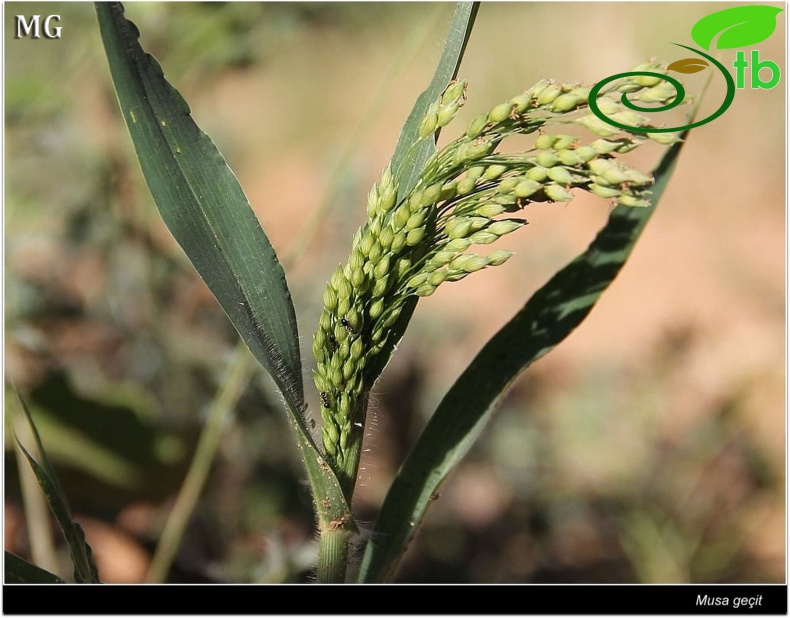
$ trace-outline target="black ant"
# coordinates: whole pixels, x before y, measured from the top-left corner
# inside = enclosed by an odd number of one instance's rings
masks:
[[[324,392],[321,392],[320,395],[321,400],[324,408],[330,408],[331,406],[329,402],[329,398],[328,393]]]
[[[353,328],[348,320],[344,317],[340,320],[341,325],[346,329],[348,333],[352,335],[356,335],[357,331]]]

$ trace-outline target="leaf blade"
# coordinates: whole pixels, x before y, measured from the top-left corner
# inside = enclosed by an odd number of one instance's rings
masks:
[[[355,526],[337,480],[311,436],[303,416],[305,406],[301,363],[295,314],[282,267],[234,175],[213,143],[191,118],[188,105],[174,87],[167,82],[158,63],[141,48],[137,27],[125,17],[121,3],[95,3],[101,34],[123,116],[133,140],[144,175],[163,219],[206,283],[255,357],[273,377],[284,397],[288,413],[316,500],[316,510],[321,525],[336,525],[339,521],[353,530]]]
[[[56,575],[37,566],[6,550],[4,554],[5,567],[4,582],[7,584],[60,584],[67,583]]]
[[[292,406],[301,409],[304,403],[301,362],[295,314],[282,267],[235,176],[209,137],[201,131],[190,115],[189,107],[175,88],[167,82],[159,63],[141,48],[137,27],[126,19],[121,3],[96,3],[97,17],[120,107],[134,144],[147,183],[164,221],[216,298],[255,357],[267,370]]]
[[[415,185],[426,162],[435,151],[435,140],[419,140],[418,133],[419,124],[431,105],[441,94],[452,80],[456,78],[479,8],[479,2],[458,2],[454,11],[439,63],[429,86],[417,99],[401,132],[391,161],[394,176],[398,185],[398,193],[399,199],[406,195]]]
[[[588,314],[600,296],[620,271],[653,212],[673,171],[683,142],[679,142],[668,149],[654,173],[655,180],[650,209],[619,206],[613,210],[607,223],[584,253],[580,254],[531,297],[519,313],[489,340],[447,393],[403,463],[383,503],[371,536],[377,541],[366,546],[359,578],[361,582],[384,581],[393,574],[398,562],[428,509],[437,489],[479,436],[508,386],[529,365],[546,354],[568,335]]]
[[[18,447],[27,460],[33,471],[50,508],[62,530],[68,547],[74,569],[74,580],[78,583],[100,583],[98,571],[92,556],[92,550],[86,539],[81,526],[74,520],[65,493],[62,489],[44,448],[37,428],[25,401],[17,393],[17,397],[30,430],[41,461],[40,463],[31,455],[15,434],[14,438]]]

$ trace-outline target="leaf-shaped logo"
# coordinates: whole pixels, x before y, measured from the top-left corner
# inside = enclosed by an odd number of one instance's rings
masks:
[[[768,39],[773,33],[776,27],[776,16],[784,9],[765,5],[745,5],[726,9],[709,14],[698,21],[691,30],[691,36],[696,43],[705,49],[709,49],[715,37],[719,35],[716,46],[719,49],[729,49],[753,45]]]
[[[667,70],[688,74],[695,73],[705,69],[709,64],[708,62],[700,58],[686,58],[674,62],[667,66]]]

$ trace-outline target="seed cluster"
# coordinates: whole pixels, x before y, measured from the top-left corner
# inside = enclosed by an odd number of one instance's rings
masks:
[[[634,134],[618,130],[586,110],[590,88],[578,84],[544,81],[472,120],[462,136],[435,153],[427,163],[413,191],[399,199],[395,178],[388,167],[367,197],[367,222],[355,233],[348,262],[335,270],[323,295],[324,305],[312,347],[318,365],[313,376],[322,401],[323,443],[331,463],[342,468],[354,443],[362,440],[362,419],[355,417],[358,402],[377,377],[365,371],[385,348],[408,297],[429,295],[445,281],[457,281],[486,267],[502,265],[513,254],[502,249],[483,255],[467,252],[474,245],[487,245],[527,224],[523,218],[502,216],[521,212],[531,202],[564,202],[572,199],[572,189],[580,189],[627,206],[646,206],[652,178],[624,165],[615,156],[632,150],[649,138],[665,145],[678,139],[663,133]],[[657,77],[641,76],[614,82],[598,101],[601,110],[616,121],[632,126],[650,127],[648,120],[615,99],[624,92],[641,100],[661,104],[675,96]],[[466,99],[466,83],[454,81],[431,107],[419,126],[420,139],[429,139],[438,128],[449,124]],[[500,143],[509,136],[539,132],[530,151],[514,154],[495,152]],[[548,125],[582,125],[600,137],[585,145],[576,135],[543,133]],[[647,63],[634,70],[663,71],[656,63]]]

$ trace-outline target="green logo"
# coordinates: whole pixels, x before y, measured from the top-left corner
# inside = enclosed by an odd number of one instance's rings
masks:
[[[726,82],[726,94],[723,102],[717,110],[704,119],[685,126],[666,128],[636,127],[617,122],[606,117],[597,104],[597,96],[601,89],[611,82],[625,77],[648,76],[669,82],[676,90],[675,98],[666,105],[659,107],[642,107],[631,102],[624,93],[620,100],[627,108],[641,112],[658,112],[670,110],[685,100],[685,90],[678,80],[668,75],[646,71],[637,71],[615,74],[596,84],[589,94],[589,105],[592,112],[598,117],[613,126],[634,132],[662,133],[683,131],[708,123],[722,115],[729,107],[734,99],[736,89],[744,89],[746,69],[751,68],[751,88],[770,89],[778,84],[781,76],[779,66],[771,60],[761,60],[757,50],[752,50],[749,62],[744,51],[738,51],[733,65],[736,75],[734,79],[724,65],[703,51],[685,45],[674,43],[700,56],[675,61],[666,68],[670,71],[689,74],[701,71],[712,65],[720,71]],[[710,50],[716,38],[716,49],[730,49],[755,45],[769,38],[776,29],[776,17],[784,9],[763,5],[748,5],[721,10],[703,17],[691,29],[692,39],[702,48]],[[760,74],[765,70],[770,71],[770,77],[764,81]]]

